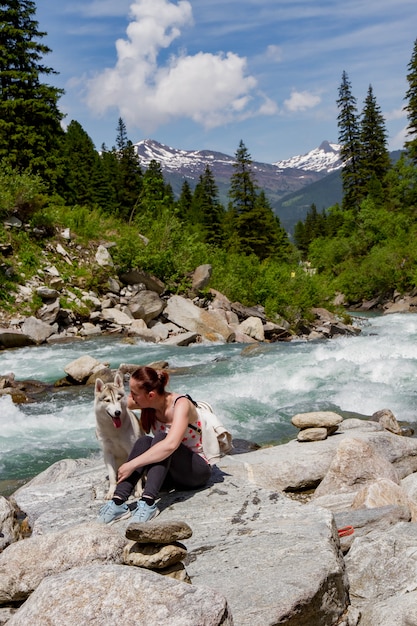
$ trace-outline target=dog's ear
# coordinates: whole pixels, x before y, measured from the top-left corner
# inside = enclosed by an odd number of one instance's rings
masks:
[[[119,387],[124,387],[124,382],[122,374],[121,375],[120,371],[117,371],[115,375],[114,382],[115,385]]]
[[[95,391],[97,392],[101,392],[104,386],[104,385],[103,381],[99,378],[97,378],[95,382]]]

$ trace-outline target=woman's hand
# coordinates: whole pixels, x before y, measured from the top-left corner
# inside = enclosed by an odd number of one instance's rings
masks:
[[[119,467],[118,472],[118,480],[117,482],[119,483],[127,479],[133,472],[136,468],[132,465],[132,462],[126,462]]]

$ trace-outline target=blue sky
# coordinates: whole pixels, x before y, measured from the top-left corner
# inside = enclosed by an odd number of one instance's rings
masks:
[[[43,40],[53,51],[43,60],[60,74],[47,80],[66,91],[59,103],[67,122],[78,121],[99,149],[103,143],[109,148],[115,145],[116,127],[120,116],[125,122],[129,139],[135,142],[148,137],[178,149],[193,150],[210,149],[233,155],[242,139],[254,161],[273,162],[306,153],[324,141],[338,142],[336,101],[343,71],[347,72],[360,112],[370,84],[385,119],[390,150],[403,147],[407,119],[402,109],[408,84],[406,76],[417,34],[417,4],[414,0],[196,0],[41,0],[37,4],[36,18],[41,31],[48,32]]]

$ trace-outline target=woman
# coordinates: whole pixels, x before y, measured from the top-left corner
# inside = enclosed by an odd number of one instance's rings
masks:
[[[142,427],[146,433],[152,432],[153,436],[147,435],[141,436],[134,445],[126,463],[120,466],[118,473],[118,483],[112,499],[100,510],[98,521],[109,524],[130,516],[131,512],[126,502],[133,491],[142,474],[146,471],[146,483],[143,494],[133,513],[132,522],[147,522],[159,514],[155,501],[163,485],[180,489],[194,489],[206,484],[211,474],[211,468],[204,455],[199,418],[195,405],[191,398],[165,389],[169,379],[168,372],[158,371],[150,367],[140,367],[131,375],[128,402],[129,409],[140,409]]]

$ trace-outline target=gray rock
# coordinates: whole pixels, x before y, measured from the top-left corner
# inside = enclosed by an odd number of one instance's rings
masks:
[[[192,536],[192,530],[188,524],[180,520],[162,521],[158,519],[147,523],[130,523],[126,530],[126,537],[139,543],[159,543],[164,544],[187,539]]]
[[[242,626],[257,626],[292,619],[314,626],[332,625],[347,605],[347,583],[332,514],[322,509],[293,502],[276,492],[257,487],[249,482],[244,472],[237,472],[237,467],[246,468],[246,461],[230,463],[234,457],[224,457],[215,470],[209,487],[196,492],[175,492],[164,495],[158,505],[161,510],[160,519],[169,522],[185,520],[194,533],[185,543],[188,553],[185,565],[193,585],[213,589],[226,597],[236,623]],[[101,460],[60,462],[17,491],[14,496],[21,509],[27,513],[35,534],[44,537],[64,525],[66,529],[95,519],[106,492],[105,468]],[[130,519],[119,522],[110,528],[124,537]],[[242,594],[242,576],[246,587],[251,594]],[[235,458],[248,458],[258,450]],[[300,580],[300,568],[305,573]]]
[[[312,412],[297,414],[292,417],[291,422],[294,426],[301,429],[310,428],[328,428],[339,425],[344,419],[337,413],[329,411],[315,411],[317,412]]]
[[[196,306],[189,300],[180,296],[175,295],[169,298],[165,312],[166,317],[172,322],[190,332],[196,332],[209,341],[216,340],[229,341],[233,339],[233,332],[221,316],[215,311],[207,311]]]
[[[401,596],[405,593],[415,591],[416,587],[417,552],[415,548],[417,541],[417,524],[400,522],[382,534],[375,532],[356,539],[345,558],[350,584],[350,596],[357,606],[362,607],[367,604],[372,604],[392,598]]]
[[[367,483],[372,483],[379,478],[383,477],[399,484],[400,476],[391,463],[383,456],[378,453],[371,444],[353,437],[342,440],[338,446],[334,457],[325,476],[315,492],[315,498],[331,493],[359,491]]]
[[[0,527],[1,531],[0,536],[0,553],[10,544],[18,540],[20,536],[20,528],[17,519],[17,508],[11,501],[0,495]]]
[[[324,428],[306,428],[302,430],[298,433],[297,440],[301,442],[312,441],[318,441],[326,439],[328,435],[328,429]]]
[[[169,567],[184,560],[187,554],[187,549],[181,544],[177,542],[166,544],[145,544],[134,542],[130,542],[124,549],[123,555],[125,564],[134,566],[143,567],[150,569],[157,570]]]
[[[38,586],[45,577],[65,571],[81,565],[99,562],[104,563],[123,563],[123,549],[128,541],[113,531],[110,527],[93,522],[85,525],[80,524],[69,529],[52,533],[45,536],[39,535],[30,537],[22,541],[15,542],[0,554],[0,604],[20,601],[26,599]]]
[[[197,292],[206,287],[210,281],[212,273],[212,266],[209,264],[204,264],[197,267],[193,274],[192,283],[192,291]]]
[[[38,294],[43,301],[53,300],[56,300],[59,296],[59,292],[55,289],[50,288],[45,286],[41,286],[36,289],[37,296]]]
[[[65,373],[75,380],[81,383],[87,379],[93,374],[99,370],[103,368],[104,364],[100,362],[96,359],[88,355],[85,355],[73,361],[65,366],[64,369]]]
[[[95,259],[99,266],[105,267],[108,266],[113,267],[114,265],[112,258],[109,252],[105,246],[101,245],[99,245],[96,252]]]
[[[383,409],[373,414],[370,418],[372,421],[376,421],[382,425],[385,429],[398,435],[402,435],[402,431],[401,427],[395,417],[393,413],[388,409]]]
[[[32,316],[27,318],[26,318],[21,327],[23,333],[29,337],[36,344],[40,344],[42,343],[57,330],[57,327],[52,326],[46,322]]]
[[[112,624],[159,626],[183,626],[190,625],[219,626],[233,626],[233,621],[227,601],[221,593],[208,589],[204,589],[176,581],[147,570],[117,565],[109,565],[102,567],[93,565],[76,568],[64,573],[45,578],[30,598],[9,621],[9,626],[23,626],[29,624],[47,624],[51,626],[78,626],[83,623],[92,626],[102,626]]]
[[[136,269],[131,271],[120,276],[120,280],[125,284],[130,285],[134,285],[138,284],[143,283],[148,290],[153,291],[160,295],[165,290],[165,286],[163,282],[156,277],[148,274],[138,269]]]
[[[383,601],[371,603],[361,610],[360,615],[360,626],[414,626],[417,622],[417,590],[412,590],[404,594],[398,594]]]
[[[57,320],[60,310],[60,305],[59,298],[57,298],[53,301],[43,305],[37,312],[38,317],[43,323],[53,325]],[[59,330],[57,326],[55,330]]]
[[[250,316],[240,323],[238,327],[237,326],[237,331],[249,336],[258,341],[264,341],[265,338],[262,321],[259,317]]]
[[[108,322],[116,324],[122,326],[129,326],[132,324],[133,318],[132,316],[125,313],[115,308],[106,308],[102,310],[101,315],[102,319]]]
[[[0,345],[4,348],[14,348],[27,346],[34,345],[35,341],[29,336],[24,333],[20,330],[9,329],[5,328],[0,328]]]
[[[156,292],[148,290],[143,290],[133,297],[131,301],[129,301],[128,308],[133,312],[133,317],[143,319],[147,325],[152,320],[158,317],[165,307],[165,303]]]
[[[354,531],[351,535],[347,535],[340,538],[341,547],[344,552],[348,551],[354,541],[359,537],[365,536],[371,533],[383,533],[390,527],[402,521],[406,522],[410,522],[411,518],[409,507],[390,505],[377,508],[353,510],[351,509],[333,514],[338,530],[352,525]]]
[[[196,342],[199,338],[199,334],[196,332],[183,332],[171,336],[166,339],[162,341],[162,343],[168,345],[187,346],[191,344]]]

